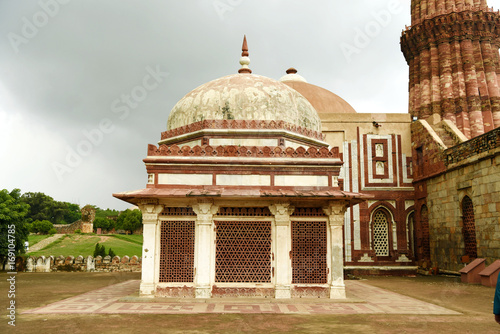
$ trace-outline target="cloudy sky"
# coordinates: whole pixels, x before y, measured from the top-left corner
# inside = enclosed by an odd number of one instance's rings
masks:
[[[111,197],[111,193],[144,188],[147,180],[143,161],[148,143],[156,144],[165,128],[170,110],[179,99],[199,85],[238,70],[243,34],[247,35],[253,73],[279,79],[292,65],[311,83],[324,87],[343,97],[359,112],[406,113],[408,69],[399,46],[399,38],[405,25],[410,25],[410,1],[400,0],[147,0],[0,0],[0,189],[20,188],[24,192],[44,192],[57,200],[120,209],[129,205]],[[490,0],[489,5],[499,8],[500,2]]]

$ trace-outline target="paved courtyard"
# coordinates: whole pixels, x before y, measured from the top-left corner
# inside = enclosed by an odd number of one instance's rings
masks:
[[[124,282],[99,289],[37,308],[23,312],[23,314],[126,314],[130,313],[139,314],[205,314],[209,313],[230,314],[388,314],[435,315],[459,315],[460,313],[449,309],[366,284],[360,281],[346,281],[347,301],[338,301],[311,299],[286,300],[264,299],[220,299],[200,300],[192,299],[178,300],[133,298],[138,292],[140,280],[130,280]]]

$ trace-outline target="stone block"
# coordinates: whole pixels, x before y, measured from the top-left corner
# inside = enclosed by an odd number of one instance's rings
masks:
[[[481,284],[481,278],[479,274],[481,271],[485,269],[485,259],[481,258],[478,258],[473,261],[465,267],[459,271],[461,274],[461,280],[463,283],[476,284]]]
[[[491,287],[495,287],[497,282],[498,276],[500,272],[500,260],[496,260],[496,261],[486,268],[479,273],[481,277],[481,284],[484,286]]]

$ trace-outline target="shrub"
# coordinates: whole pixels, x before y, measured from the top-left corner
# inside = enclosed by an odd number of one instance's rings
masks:
[[[105,250],[105,246],[98,243],[97,243],[94,250],[94,255],[93,253],[94,258],[98,256],[105,257],[106,255]]]
[[[50,221],[46,220],[41,221],[37,220],[31,224],[31,229],[33,233],[48,234],[50,233],[51,229],[53,229],[53,225]]]
[[[48,233],[48,234],[53,235],[57,233],[58,232],[55,228],[51,228]]]
[[[108,254],[111,258],[112,259],[116,256],[115,252],[110,248],[109,249]]]

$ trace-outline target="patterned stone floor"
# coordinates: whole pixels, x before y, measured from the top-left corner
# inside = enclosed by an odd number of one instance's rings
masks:
[[[401,314],[456,315],[460,313],[429,303],[395,293],[358,281],[345,281],[348,299],[344,302],[308,300],[276,300],[270,299],[262,300],[258,299],[228,300],[184,300],[180,301],[154,300],[144,301],[139,298],[124,298],[138,292],[140,281],[132,280],[73,297],[38,308],[24,312],[24,314],[64,314],[73,313],[116,314],[123,313],[176,314],[205,313],[269,313],[292,314]]]

